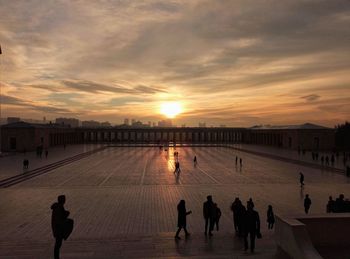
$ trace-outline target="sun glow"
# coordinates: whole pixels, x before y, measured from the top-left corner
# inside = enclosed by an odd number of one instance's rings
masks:
[[[173,118],[175,117],[182,112],[182,108],[180,103],[176,102],[164,102],[166,103],[162,103],[161,106],[160,112],[164,115],[169,118]]]

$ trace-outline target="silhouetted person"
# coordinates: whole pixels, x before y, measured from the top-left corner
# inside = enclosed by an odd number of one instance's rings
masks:
[[[51,224],[53,233],[53,235],[55,238],[54,257],[55,259],[59,259],[60,250],[65,234],[65,224],[67,219],[69,215],[69,211],[64,210],[65,199],[66,200],[64,195],[60,195],[59,197],[58,195],[58,202],[53,204],[52,204],[51,208],[52,212]]]
[[[234,228],[237,234],[238,232],[239,234],[239,224],[241,209],[242,204],[239,198],[237,196],[231,206],[231,211],[233,212],[233,216]]]
[[[187,237],[190,235],[188,231],[187,232],[186,223],[186,219],[187,215],[188,215],[192,213],[192,211],[188,211],[187,213],[185,205],[185,200],[181,200],[177,206],[178,214],[178,229],[175,236],[176,239],[180,239],[179,234],[182,228],[183,230],[184,228],[185,236]]]
[[[344,212],[345,210],[345,206],[344,195],[342,194],[341,193],[337,199],[336,198],[335,205],[335,212]]]
[[[247,202],[247,208],[249,204],[253,207],[251,208],[254,208],[254,203],[252,199],[253,198],[249,198],[249,200]]]
[[[326,207],[326,212],[329,213],[335,212],[335,202],[332,197],[333,196],[329,196],[329,200]]]
[[[329,166],[329,157],[327,155],[325,159],[326,166]]]
[[[177,172],[178,176],[181,171],[180,168],[180,164],[177,160],[175,163],[175,169],[174,173],[175,175]]]
[[[304,201],[304,209],[306,214],[308,214],[310,208],[312,201],[311,203],[311,199],[310,199],[308,194],[306,194]]]
[[[238,163],[238,157],[236,155],[235,162],[236,167]]]
[[[240,167],[242,167],[242,158],[240,158]]]
[[[272,205],[270,205],[268,206],[267,215],[268,229],[273,229],[273,227],[275,222],[275,218],[273,210]]]
[[[48,150],[45,150],[45,156],[47,159],[48,155]]]
[[[248,248],[248,234],[250,238],[250,248],[251,252],[254,252],[255,248],[255,239],[256,237],[260,238],[261,237],[260,228],[260,221],[258,212],[254,210],[250,203],[247,208],[247,210],[244,217],[244,242],[245,250],[249,249]]]
[[[193,159],[194,163],[194,166],[198,165],[197,164],[197,158],[198,157],[194,156],[194,161]]]
[[[29,167],[29,160],[28,159],[24,159],[23,162],[23,169],[28,169]]]
[[[221,216],[221,212],[220,207],[219,209],[216,203],[214,203],[215,214],[214,221],[214,228],[216,224],[216,230],[219,231],[219,221]]]
[[[334,166],[335,160],[334,154],[332,154],[331,159],[331,165]]]
[[[300,173],[300,179],[299,177],[300,183],[300,187],[303,187],[304,185],[304,177],[303,173],[300,172],[299,175]]]
[[[212,236],[212,232],[214,225],[215,213],[214,204],[212,200],[212,196],[210,194],[208,197],[207,195],[207,200],[203,205],[203,216],[205,220],[205,235],[207,235],[208,231],[208,226],[209,228],[209,236]]]

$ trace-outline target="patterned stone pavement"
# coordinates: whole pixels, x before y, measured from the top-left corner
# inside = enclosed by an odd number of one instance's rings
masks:
[[[243,257],[266,258],[284,258],[277,255],[272,231],[267,230],[266,221],[266,211],[269,204],[273,206],[276,214],[298,214],[303,212],[303,195],[309,193],[312,200],[311,213],[324,213],[328,196],[344,193],[346,197],[350,197],[349,179],[342,175],[330,172],[266,158],[222,147],[191,147],[177,148],[182,172],[179,178],[174,176],[174,160],[172,147],[167,152],[151,147],[111,147],[100,152],[8,188],[0,189],[0,258],[51,258],[53,242],[50,226],[50,206],[59,194],[65,194],[67,198],[66,206],[75,222],[75,228],[69,240],[64,243],[62,249],[62,258],[143,258],[192,256],[200,258],[239,258]],[[238,195],[244,202],[252,197],[261,218],[263,239],[258,241],[255,255],[243,252],[241,241],[233,236],[232,214],[229,208],[231,203]],[[203,233],[202,205],[209,193],[223,212],[220,224],[220,231],[214,233],[213,239],[205,240]],[[176,226],[177,215],[176,206],[180,199],[186,199],[186,208],[194,213],[188,216],[188,229],[193,234],[189,240],[174,241],[173,237]],[[298,183],[299,171],[304,173],[306,186],[302,191]],[[234,159],[236,155],[244,159],[242,168],[235,165]],[[194,168],[193,161],[194,154],[198,159],[198,166]]]

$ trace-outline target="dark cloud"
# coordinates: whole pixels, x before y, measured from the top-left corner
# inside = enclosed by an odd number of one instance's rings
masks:
[[[133,88],[128,88],[123,86],[115,85],[112,86],[104,84],[83,80],[62,80],[61,83],[67,87],[71,89],[72,89],[84,92],[93,93],[107,92],[111,93],[132,94],[152,94],[162,92],[167,92],[163,89],[142,85],[137,86]]]
[[[300,97],[300,98],[304,99],[309,102],[311,102],[319,99],[320,97],[319,95],[315,94],[310,94],[312,95],[308,95]]]
[[[24,100],[16,97],[6,95],[2,95],[2,103],[6,105],[13,105],[18,106],[24,108],[29,108],[34,110],[43,112],[47,113],[62,114],[78,114],[73,112],[73,111],[68,109],[55,106],[50,106],[40,105],[36,103],[29,101]]]

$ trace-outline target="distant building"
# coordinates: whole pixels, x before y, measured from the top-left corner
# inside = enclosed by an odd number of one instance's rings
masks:
[[[7,121],[8,124],[13,123],[19,122],[22,120],[18,117],[9,117],[8,116]]]
[[[137,120],[133,119],[131,121],[131,125],[133,125],[136,121]]]
[[[1,131],[1,150],[7,152],[11,152],[15,151],[20,152],[31,151],[35,150],[38,146],[45,148],[58,145],[78,143],[82,141],[80,136],[76,132],[77,128],[71,128],[66,126],[55,124],[37,124],[20,121],[20,122],[13,123],[2,126]]]
[[[82,127],[87,127],[96,128],[101,126],[100,122],[92,120],[88,121],[82,121]]]
[[[199,122],[198,127],[202,127],[205,128],[206,127],[206,123],[204,122]]]
[[[105,122],[103,122],[99,125],[102,127],[111,127],[112,125],[107,121]]]
[[[266,145],[277,146],[291,149],[320,150],[332,150],[335,146],[335,131],[334,129],[321,126],[309,123],[307,123],[300,125],[286,125],[282,126],[260,125],[255,126],[251,127],[249,133],[247,133],[245,139],[246,143],[254,144],[259,145]]]
[[[158,122],[158,127],[172,127],[173,125],[172,126],[172,121],[169,119],[165,120],[162,120]]]
[[[73,128],[79,127],[79,120],[74,118],[56,118],[56,124],[65,125],[67,126],[68,125]]]
[[[129,119],[127,118],[124,119],[124,124],[127,125],[129,125]]]

